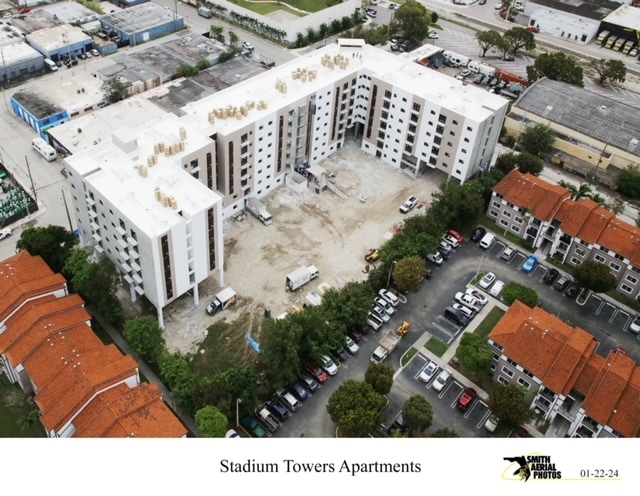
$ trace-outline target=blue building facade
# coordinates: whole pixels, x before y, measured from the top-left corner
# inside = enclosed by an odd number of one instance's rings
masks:
[[[31,88],[28,88],[17,91],[11,98],[11,103],[14,113],[28,124],[32,128],[48,143],[50,143],[47,133],[49,128],[63,124],[69,121],[69,116],[67,111],[44,95]]]

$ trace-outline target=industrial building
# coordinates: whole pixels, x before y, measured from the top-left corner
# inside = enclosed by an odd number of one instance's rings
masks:
[[[81,24],[97,20],[98,18],[98,14],[79,3],[74,1],[64,1],[43,5],[39,10],[46,12],[54,18],[66,24]]]
[[[72,55],[77,56],[90,50],[93,46],[92,38],[84,33],[81,29],[71,25],[62,25],[54,27],[40,30],[26,35],[26,41],[35,49],[46,57],[54,61],[62,60]]]
[[[142,4],[133,6],[124,10],[108,14],[99,18],[104,30],[111,36],[117,36],[122,44],[136,45],[168,35],[184,29],[185,25],[184,18],[151,2],[147,2]]]
[[[599,33],[606,33],[607,40],[615,37],[617,46],[624,45],[630,46],[626,53],[633,48],[640,46],[640,8],[635,7],[628,5],[623,5],[603,19],[600,28]]]
[[[24,121],[40,135],[44,139],[48,142],[47,135],[47,130],[52,127],[65,123],[69,120],[69,115],[67,111],[47,95],[43,93],[34,86],[27,86],[15,92],[11,98],[11,103],[14,113]]]
[[[66,158],[67,169],[80,236],[84,246],[92,246],[97,259],[107,257],[118,269],[129,286],[132,300],[144,295],[157,309],[160,326],[164,322],[162,308],[187,292],[193,295],[195,305],[199,301],[198,284],[214,274],[223,281],[222,205],[220,196],[199,181],[200,176],[211,178],[214,170],[215,142],[199,133],[171,113],[160,118],[133,129],[119,129],[93,147],[80,151]]]
[[[44,61],[44,57],[38,52],[22,41],[18,41],[12,44],[7,44],[0,46],[0,80],[4,82],[9,82],[26,78],[35,73],[36,74],[45,70]]]

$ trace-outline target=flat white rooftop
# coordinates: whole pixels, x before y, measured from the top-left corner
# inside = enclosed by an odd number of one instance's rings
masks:
[[[7,45],[12,45],[16,43],[24,40],[24,36],[19,29],[12,25],[6,24],[7,19],[0,21],[0,47],[4,47]]]
[[[152,103],[148,99],[137,95],[94,112],[88,113],[62,125],[50,128],[49,133],[73,155],[81,151],[94,146],[106,140],[111,140],[112,132],[121,128],[124,123],[132,129],[162,117],[166,112]]]
[[[47,51],[55,50],[68,45],[72,46],[78,43],[85,43],[91,41],[90,37],[83,33],[81,29],[70,25],[62,25],[33,32],[27,35],[27,39],[32,43],[36,44]]]
[[[97,13],[74,1],[65,1],[52,4],[48,4],[42,7],[41,10],[45,11],[65,23],[80,22],[86,22],[98,17]],[[102,9],[106,9],[103,4]]]
[[[203,134],[210,135],[216,132],[231,133],[262,117],[268,115],[277,109],[289,106],[345,77],[353,77],[359,71],[374,76],[414,94],[473,119],[482,119],[505,104],[503,98],[459,81],[454,78],[414,63],[412,59],[404,58],[368,45],[361,49],[348,47],[342,48],[336,44],[331,44],[279,66],[265,73],[185,106],[181,109],[192,117],[182,118],[199,126]],[[230,106],[239,108],[249,102],[255,102],[256,106],[248,112],[248,116],[238,119],[234,117],[224,119],[216,118],[213,124],[209,123],[209,112]],[[297,68],[315,72],[316,78],[294,79],[292,74]],[[331,68],[320,62],[325,55],[333,61],[341,55],[346,64],[336,64]],[[276,88],[276,83],[286,85],[286,91]],[[261,101],[266,103],[267,108],[258,110]]]
[[[602,22],[606,22],[629,28],[635,31],[640,31],[640,8],[633,7],[629,5],[623,5],[604,18]],[[630,39],[636,37],[632,34],[630,34]]]
[[[166,114],[162,117],[132,130],[121,129],[116,132],[121,140],[137,140],[128,152],[114,142],[113,136],[97,146],[66,158],[66,162],[78,173],[85,176],[85,180],[121,211],[141,231],[150,237],[156,237],[182,222],[183,218],[178,213],[192,214],[212,206],[222,198],[182,169],[180,159],[185,155],[203,147],[211,141],[186,126],[173,114]],[[180,127],[186,130],[185,150],[168,157],[161,153],[157,154],[157,165],[147,167],[147,158],[154,153],[154,145],[162,141],[166,145],[180,143]],[[166,206],[156,199],[156,186],[167,197],[173,197],[177,203],[177,208]],[[138,170],[141,164],[146,167],[147,177],[140,175]]]
[[[101,89],[102,83],[100,79],[94,78],[89,72],[76,72],[71,78],[64,78],[60,75],[60,81],[51,78],[46,81],[39,80],[34,83],[34,86],[47,95],[65,109],[71,114],[96,104],[103,100],[103,93]]]
[[[2,46],[2,61],[0,61],[4,66],[9,67],[22,61],[35,59],[38,58],[43,57],[40,53],[24,42],[20,41],[13,44]]]

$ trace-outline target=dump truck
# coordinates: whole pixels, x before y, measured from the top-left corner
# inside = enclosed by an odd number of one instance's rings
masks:
[[[218,293],[212,302],[207,306],[206,310],[208,314],[212,316],[215,315],[222,310],[226,309],[227,307],[236,303],[236,292],[231,288],[229,287]]]
[[[402,336],[397,334],[397,331],[390,330],[383,337],[379,343],[378,347],[374,351],[371,357],[371,361],[378,364],[382,363],[395,348],[400,341]]]
[[[272,217],[267,210],[264,204],[257,199],[252,197],[247,199],[246,204],[246,209],[257,218],[265,225],[268,225],[272,224]]]
[[[296,270],[289,274],[286,278],[286,288],[290,291],[294,291],[301,287],[305,284],[319,276],[319,271],[315,266],[311,265],[312,266],[302,267]]]

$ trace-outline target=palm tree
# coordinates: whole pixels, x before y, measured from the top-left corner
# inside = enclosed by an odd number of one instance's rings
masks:
[[[597,203],[601,206],[608,209],[607,207],[608,207],[607,199],[598,193],[596,193],[592,195],[591,194],[590,199],[593,201]]]
[[[587,199],[593,199],[593,191],[590,185],[586,183],[581,183],[578,188],[574,185],[565,181],[561,181],[557,184],[569,190],[571,194],[571,200],[577,201],[584,198]]]
[[[239,40],[239,39],[238,35],[234,32],[230,30],[229,31],[229,42],[232,46],[236,46]]]
[[[223,42],[224,41],[223,37],[224,29],[222,26],[211,25],[210,30],[210,37],[214,38],[219,41]]]

